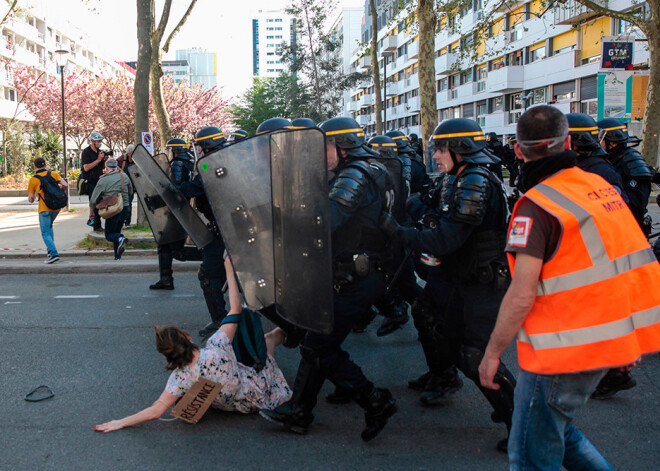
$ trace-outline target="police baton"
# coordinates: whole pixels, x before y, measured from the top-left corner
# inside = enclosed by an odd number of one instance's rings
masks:
[[[395,272],[387,287],[383,296],[387,296],[393,288],[398,280],[404,267],[412,255],[414,250],[408,249],[402,261]]]

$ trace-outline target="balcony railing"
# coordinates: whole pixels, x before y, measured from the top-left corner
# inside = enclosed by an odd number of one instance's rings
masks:
[[[454,66],[457,62],[458,58],[457,54],[451,53],[447,53],[440,56],[435,59],[435,68],[436,74],[445,75],[452,71]]]
[[[594,12],[575,0],[569,0],[556,4],[554,10],[554,24],[570,25],[580,23],[589,18],[596,15]],[[595,0],[595,2],[600,4],[605,7],[607,7],[607,0]]]

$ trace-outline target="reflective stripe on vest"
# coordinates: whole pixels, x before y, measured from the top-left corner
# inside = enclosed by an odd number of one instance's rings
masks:
[[[628,208],[610,185],[598,176],[573,168],[555,174],[525,194],[522,199],[529,199],[558,220],[562,231],[555,255],[543,264],[534,305],[518,334],[518,351],[521,369],[542,374],[568,373],[624,365],[635,360],[642,354],[660,350],[660,267]],[[511,271],[515,273],[515,257],[509,256]]]

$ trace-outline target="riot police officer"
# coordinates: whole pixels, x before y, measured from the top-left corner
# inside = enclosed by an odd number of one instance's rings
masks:
[[[364,441],[373,439],[396,411],[396,403],[388,390],[375,387],[340,346],[362,314],[382,296],[385,288],[385,276],[381,269],[381,256],[387,248],[387,237],[378,226],[379,219],[393,190],[382,185],[388,172],[381,165],[368,163],[377,154],[366,146],[363,132],[356,121],[350,118],[338,117],[329,120],[320,125],[326,136],[328,168],[334,175],[330,182],[330,216],[332,239],[333,269],[335,288],[333,296],[334,312],[334,327],[329,335],[308,332],[302,340],[300,347],[301,359],[290,400],[273,410],[263,410],[259,413],[266,419],[280,424],[297,433],[305,433],[314,418],[312,413],[317,401],[317,396],[326,378],[347,392],[365,411],[366,426],[361,435]]]
[[[412,133],[408,136],[410,144],[410,145],[418,156],[419,156],[419,158],[423,160],[424,155],[423,148],[422,144],[417,134],[413,133]]]
[[[194,260],[201,260],[201,255],[198,249],[191,247],[184,247],[186,239],[158,246],[158,258],[160,275],[160,279],[155,283],[148,287],[153,290],[174,290],[172,263],[174,258],[181,261]],[[194,167],[194,158],[187,150],[187,145],[184,139],[174,138],[168,141],[166,145],[166,149],[172,177],[176,186],[179,187],[182,183],[190,180]]]
[[[498,310],[509,280],[504,252],[506,241],[508,211],[505,192],[499,179],[485,166],[498,160],[486,149],[484,135],[479,125],[473,120],[460,118],[445,121],[436,127],[429,141],[428,148],[441,170],[445,173],[433,228],[420,230],[398,226],[391,218],[384,218],[382,227],[403,245],[442,261],[437,266],[430,269],[422,298],[413,305],[412,315],[420,337],[430,371],[409,386],[416,387],[432,379],[435,401],[428,400],[428,404],[438,403],[438,399],[457,391],[462,384],[456,371],[456,366],[476,384],[494,409],[493,420],[505,423],[510,430],[513,405],[513,390],[516,379],[503,365],[498,376],[501,387],[497,392],[480,386],[478,367],[496,320]],[[498,442],[498,450],[506,449],[506,440]]]
[[[599,175],[618,191],[626,203],[629,203],[627,195],[623,190],[623,184],[620,176],[611,164],[606,160],[607,154],[601,147],[598,138],[599,131],[596,123],[594,119],[586,114],[578,113],[570,113],[565,116],[568,119],[572,150],[578,153],[578,167],[585,171]]]
[[[486,146],[489,151],[499,159],[499,162],[491,163],[487,164],[487,168],[492,172],[503,182],[502,165],[504,161],[504,147],[502,143],[495,132],[489,132],[486,136]]]
[[[621,177],[624,191],[628,198],[628,205],[638,223],[647,236],[650,234],[650,224],[645,224],[645,216],[651,189],[651,179],[653,175],[643,157],[634,147],[639,143],[638,139],[629,137],[626,124],[616,118],[608,118],[598,121],[597,125],[603,134],[601,144],[604,151],[608,153],[607,158]]]
[[[223,256],[225,247],[199,175],[196,175],[192,180],[182,183],[180,189],[186,198],[195,198],[197,208],[208,220],[214,235],[213,241],[202,249],[202,262],[198,274],[200,283],[211,319],[211,323],[207,324],[199,333],[200,337],[204,338],[215,332],[219,328],[220,323],[227,313],[223,292],[223,288],[226,281],[226,274],[224,269]],[[224,134],[218,127],[210,126],[203,128],[197,132],[194,143],[200,157],[220,149],[227,144]]]
[[[291,121],[291,125],[293,129],[312,128],[316,127],[316,123],[311,119],[310,118],[300,117],[302,118],[297,118]]]
[[[257,128],[256,135],[260,135],[266,133],[271,132],[282,129],[292,129],[292,123],[288,119],[280,117],[275,117],[266,120],[261,123]]]
[[[246,131],[242,130],[237,130],[233,132],[232,131],[231,137],[232,135],[232,141],[230,142],[234,143],[242,141],[248,138],[249,138],[249,134]]]

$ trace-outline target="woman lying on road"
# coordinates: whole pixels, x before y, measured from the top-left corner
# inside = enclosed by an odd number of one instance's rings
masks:
[[[277,328],[265,335],[268,353],[268,357],[265,367],[259,372],[238,362],[231,344],[238,325],[234,323],[223,324],[208,341],[206,347],[201,349],[191,341],[191,337],[184,331],[175,326],[155,327],[157,350],[167,358],[167,369],[172,371],[164,391],[151,406],[133,415],[95,426],[94,430],[105,433],[159,419],[195,383],[200,376],[221,384],[222,390],[211,406],[226,411],[237,411],[243,413],[255,412],[264,408],[271,409],[288,400],[291,392],[286,381],[273,356],[274,348],[284,340],[285,334],[281,329]],[[242,313],[240,294],[231,263],[227,257],[225,264],[227,274],[231,314]]]

